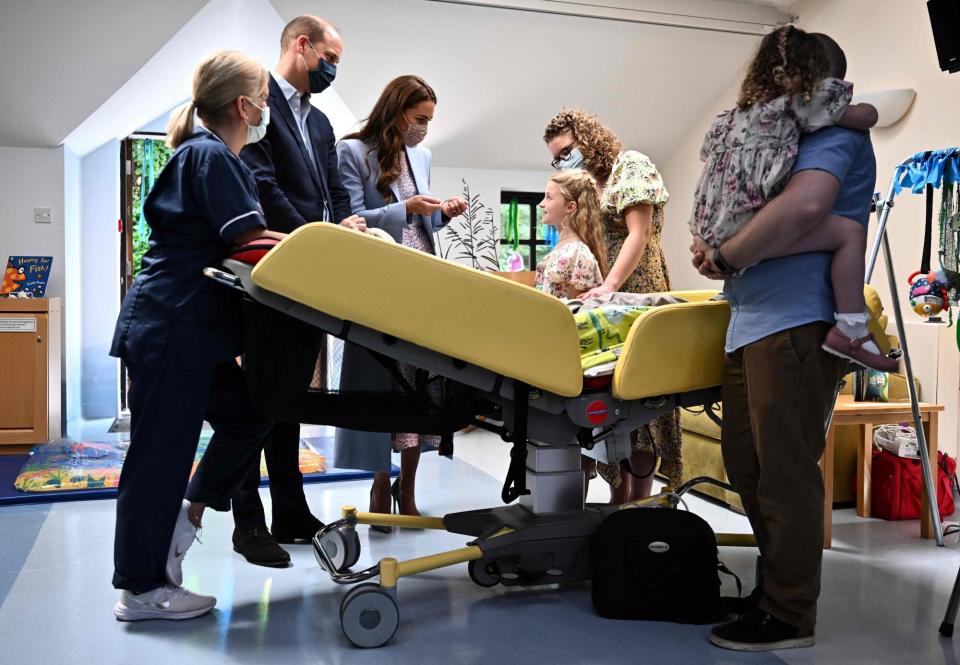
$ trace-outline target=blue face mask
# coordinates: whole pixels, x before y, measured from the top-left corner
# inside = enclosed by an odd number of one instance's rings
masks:
[[[584,157],[579,148],[573,148],[566,159],[559,160],[555,160],[552,165],[558,170],[565,170],[579,168],[584,162]]]
[[[337,67],[333,64],[329,63],[323,59],[311,44],[311,48],[315,51],[320,59],[317,69],[313,70],[308,70],[309,88],[311,93],[316,94],[320,93],[327,89],[334,80],[336,76]]]

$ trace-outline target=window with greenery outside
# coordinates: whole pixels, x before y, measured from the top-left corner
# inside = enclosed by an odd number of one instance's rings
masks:
[[[132,274],[135,278],[139,271],[142,257],[148,247],[150,229],[143,217],[143,203],[160,172],[168,161],[173,150],[166,145],[161,137],[157,139],[133,139],[132,144],[132,214],[131,227],[133,235],[132,242],[133,251]]]

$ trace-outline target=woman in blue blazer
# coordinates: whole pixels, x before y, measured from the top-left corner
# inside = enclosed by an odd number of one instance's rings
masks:
[[[466,211],[467,203],[461,196],[442,200],[429,194],[431,151],[419,145],[427,134],[428,124],[433,118],[437,99],[433,89],[420,77],[407,75],[396,78],[385,87],[361,130],[342,139],[337,147],[340,178],[350,197],[351,212],[364,218],[368,227],[383,229],[398,243],[429,253],[435,253],[434,233],[451,219]],[[390,512],[391,494],[401,514],[419,515],[415,500],[415,479],[421,447],[437,447],[440,437],[408,433],[382,434],[338,429],[336,441],[336,466],[343,468],[357,468],[375,471],[375,478],[371,493],[370,512]],[[367,353],[355,347],[346,346],[340,390],[389,390],[390,378]],[[389,482],[391,444],[401,455],[401,475],[392,489]],[[400,370],[412,381],[415,368],[403,365]]]

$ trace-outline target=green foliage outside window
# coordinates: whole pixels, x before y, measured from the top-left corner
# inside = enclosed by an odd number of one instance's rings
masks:
[[[150,162],[152,162],[154,183],[173,151],[165,145],[162,138],[156,139],[133,139],[132,144],[132,217],[131,221],[133,253],[132,273],[134,277],[138,274],[143,254],[147,251],[149,239],[149,226],[141,220],[143,201],[149,193],[150,181]]]

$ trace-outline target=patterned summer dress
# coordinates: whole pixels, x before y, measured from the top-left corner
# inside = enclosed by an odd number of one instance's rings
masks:
[[[579,240],[558,245],[537,265],[535,287],[558,298],[569,298],[568,287],[578,294],[601,285],[603,281],[599,266],[589,247],[583,241]]]
[[[715,247],[734,234],[767,202],[782,191],[789,177],[796,158],[801,135],[836,123],[848,106],[852,95],[852,84],[838,79],[823,79],[807,100],[801,95],[782,96],[765,103],[725,111],[717,117],[706,134],[699,156],[705,164],[696,188],[693,213],[689,229]]]
[[[402,245],[428,253],[432,253],[431,244],[417,214],[407,214],[407,226],[402,230]],[[439,447],[441,436],[412,433],[395,433],[391,436],[393,449],[398,452],[402,450],[419,446]],[[400,172],[397,183],[397,192],[399,200],[403,201],[418,194],[416,186],[405,151],[402,151],[399,157]],[[413,384],[415,380],[416,367],[402,363],[397,363],[401,373],[407,381]],[[439,387],[436,383],[428,389],[432,399],[440,401]]]
[[[659,172],[647,156],[631,149],[620,154],[613,166],[599,203],[611,269],[628,235],[624,214],[629,207],[649,203],[653,208],[653,221],[650,236],[638,266],[621,287],[619,291],[631,293],[656,293],[670,290],[670,282],[661,245],[664,211],[669,196]],[[640,428],[633,433],[634,450],[655,450],[660,457],[660,473],[666,476],[671,487],[679,487],[681,474],[679,411],[674,411]],[[614,487],[620,485],[620,468],[614,464],[597,464],[598,474]],[[635,473],[645,473],[644,469],[635,469]]]

